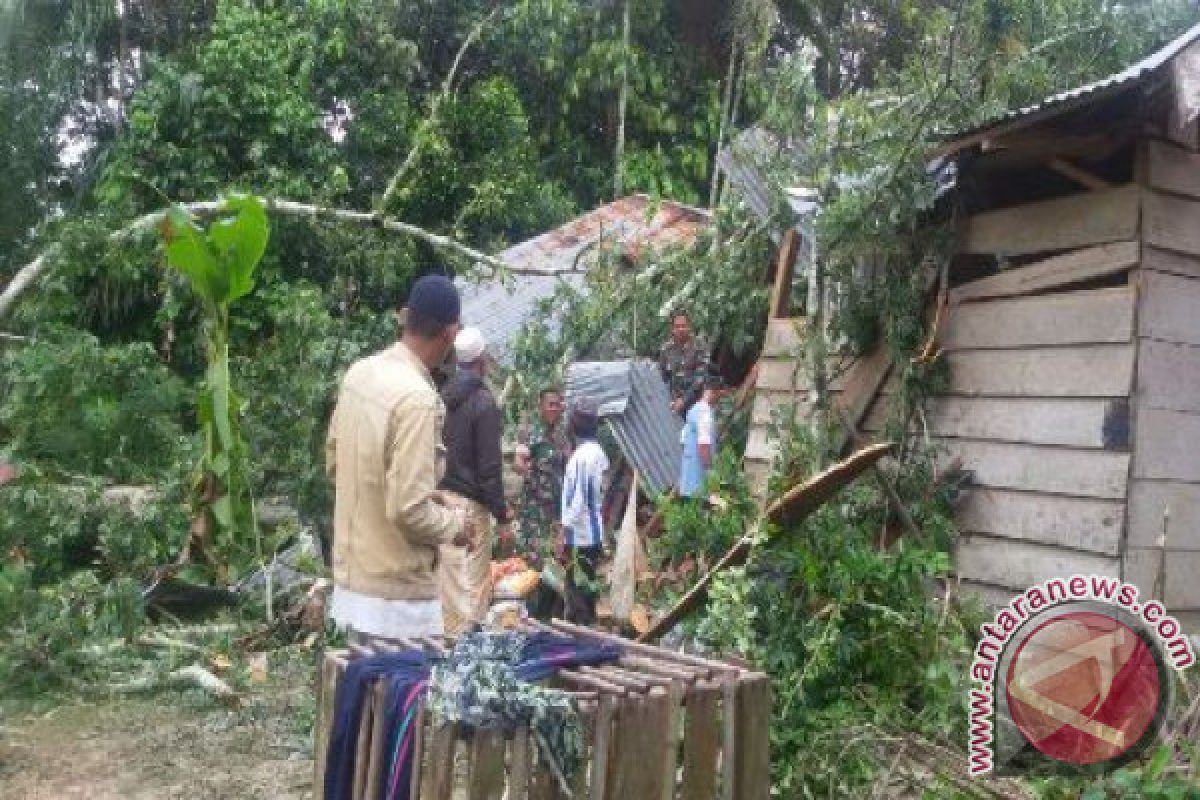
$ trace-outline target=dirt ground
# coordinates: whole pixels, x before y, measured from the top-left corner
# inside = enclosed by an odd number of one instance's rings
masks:
[[[56,800],[60,798],[95,800],[171,800],[178,797],[199,800],[243,800],[254,798],[301,800],[312,797],[311,727],[314,713],[312,674],[305,658],[275,665],[267,683],[247,688],[237,708],[222,705],[196,690],[107,699],[91,704],[73,702],[44,712],[0,718],[0,800]]]

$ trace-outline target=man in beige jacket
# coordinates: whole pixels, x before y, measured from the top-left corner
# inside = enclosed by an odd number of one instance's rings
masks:
[[[409,296],[402,339],[385,350],[353,363],[342,381],[326,444],[327,468],[335,483],[332,618],[355,639],[441,635],[443,626],[437,579],[439,546],[471,547],[471,529],[463,509],[448,508],[436,488],[444,472],[443,424],[446,413],[429,371],[443,360],[459,329],[460,299],[452,283],[443,276],[427,276],[417,281]]]

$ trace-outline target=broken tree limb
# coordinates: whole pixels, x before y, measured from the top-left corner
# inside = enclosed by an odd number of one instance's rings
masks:
[[[153,691],[163,688],[199,688],[225,702],[235,705],[240,701],[240,696],[229,685],[206,669],[198,665],[192,665],[161,675],[153,675],[122,683],[109,685],[107,689],[115,693],[126,694]]]
[[[379,213],[320,206],[272,197],[259,197],[268,212],[278,215],[372,227],[421,240],[436,248],[463,256],[474,263],[488,266],[496,273],[542,275],[559,274],[542,269],[512,266],[500,259],[482,252],[451,238]],[[53,243],[35,259],[19,269],[0,295],[0,319],[8,313],[18,298],[38,280],[51,270],[62,249],[60,243]],[[109,235],[110,242],[117,244],[153,232],[171,210],[164,208],[141,216]],[[197,216],[211,216],[219,213],[226,207],[223,200],[183,203],[182,208]]]
[[[874,463],[870,468],[884,495],[891,510],[909,532],[915,536],[919,536],[920,530],[905,506],[892,482],[878,463]],[[838,408],[837,412],[851,442],[857,447],[863,446],[864,440],[855,423],[842,411]]]
[[[892,443],[879,443],[864,448],[806,481],[793,487],[768,507],[761,520],[755,524],[755,532],[767,522],[779,526],[796,525],[826,502],[838,491],[853,481],[892,449]],[[743,565],[749,557],[756,536],[752,533],[742,537],[721,559],[669,612],[638,638],[639,643],[656,640],[703,603],[709,587],[717,574],[729,568]],[[786,535],[786,531],[775,536]]]

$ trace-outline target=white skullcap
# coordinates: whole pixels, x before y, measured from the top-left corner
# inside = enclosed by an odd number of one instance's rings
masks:
[[[455,349],[457,361],[466,364],[474,362],[480,358],[486,351],[487,344],[482,332],[476,327],[472,326],[463,328],[457,335],[455,342]]]

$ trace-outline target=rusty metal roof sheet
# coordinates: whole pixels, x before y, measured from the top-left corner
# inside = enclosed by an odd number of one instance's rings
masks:
[[[528,267],[547,274],[514,276],[506,285],[497,279],[472,284],[462,279],[457,281],[462,297],[462,317],[465,323],[481,327],[494,356],[506,364],[510,359],[513,339],[532,317],[539,301],[551,297],[563,283],[578,291],[583,291],[587,253],[606,247],[619,248],[624,256],[636,262],[646,247],[658,248],[691,243],[710,220],[708,212],[665,200],[654,207],[646,195],[631,195],[593,210],[557,228],[514,246],[497,255],[515,268]],[[555,329],[561,320],[550,319],[550,326]]]
[[[1139,85],[1176,57],[1186,48],[1200,39],[1200,25],[1196,25],[1159,50],[1124,70],[1091,83],[1049,96],[1039,102],[1022,108],[1014,109],[977,126],[957,133],[935,151],[934,156],[949,155],[971,146],[987,135],[1020,128],[1114,95]]]
[[[566,388],[568,404],[583,395],[596,401],[602,416],[626,459],[637,468],[642,478],[642,485],[652,493],[665,492],[678,484],[681,458],[680,437],[682,421],[670,408],[670,395],[655,362],[644,359],[604,362],[580,362],[570,365],[567,372]]]

